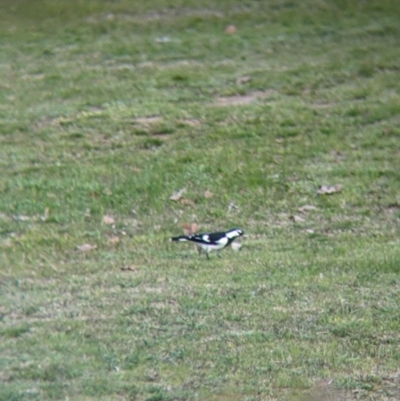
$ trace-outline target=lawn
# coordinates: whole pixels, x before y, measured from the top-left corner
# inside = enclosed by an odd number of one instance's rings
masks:
[[[268,1],[245,0],[55,1],[3,0],[0,5],[0,383],[0,400],[9,400],[268,401],[400,400],[400,8],[395,0],[345,1],[340,0]],[[183,234],[183,225],[194,223],[204,232],[240,227],[246,232],[239,251],[229,248],[207,260],[193,245],[169,242],[169,237]]]

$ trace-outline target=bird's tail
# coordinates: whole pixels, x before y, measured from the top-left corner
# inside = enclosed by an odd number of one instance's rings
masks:
[[[176,237],[171,237],[170,241],[186,241],[188,240],[187,236],[180,236]]]

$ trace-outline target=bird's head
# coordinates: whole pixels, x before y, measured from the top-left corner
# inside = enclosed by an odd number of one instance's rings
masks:
[[[244,233],[241,229],[237,228],[229,230],[226,234],[226,236],[231,239],[239,237],[243,235],[244,235]]]

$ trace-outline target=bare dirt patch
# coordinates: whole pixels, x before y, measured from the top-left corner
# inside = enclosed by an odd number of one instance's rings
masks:
[[[204,66],[204,64],[200,62],[193,60],[187,60],[184,59],[180,60],[165,62],[158,62],[148,61],[140,63],[136,66],[139,68],[155,68],[161,70],[171,69],[178,68],[184,68],[189,67],[191,68],[196,67],[200,67]]]
[[[256,101],[260,99],[264,99],[272,96],[277,91],[270,89],[272,90],[260,91],[254,92],[246,95],[240,96],[240,95],[221,97],[217,98],[213,104],[215,106],[224,106],[243,105],[247,105]]]
[[[158,116],[152,116],[148,117],[140,117],[135,119],[135,123],[143,126],[147,126],[160,123],[162,122],[162,117]]]
[[[195,119],[182,119],[177,121],[183,125],[192,127],[196,127],[201,125],[201,122],[199,120]]]
[[[333,103],[326,102],[323,102],[319,103],[313,103],[312,106],[315,109],[329,109],[335,106],[334,105]]]

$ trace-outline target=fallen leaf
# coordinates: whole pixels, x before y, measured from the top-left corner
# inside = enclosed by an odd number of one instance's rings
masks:
[[[137,267],[133,266],[125,266],[121,268],[121,271],[127,271],[136,272],[138,271]]]
[[[137,167],[132,167],[132,171],[136,173],[140,173],[141,171],[141,169]]]
[[[183,194],[186,190],[186,188],[183,188],[178,191],[172,194],[169,199],[173,201],[179,201],[181,198]]]
[[[242,76],[244,77],[239,77],[236,81],[237,84],[243,84],[248,82],[251,81],[252,78],[249,76]]]
[[[301,217],[297,215],[291,215],[289,218],[295,223],[301,223],[306,222],[304,221],[306,220]]]
[[[112,236],[114,237],[110,237],[108,240],[108,243],[112,245],[116,245],[120,243],[120,238],[117,236]]]
[[[316,385],[319,387],[326,387],[331,385],[334,381],[333,379],[323,379],[319,381]],[[321,272],[322,277],[320,278],[323,278],[323,274]]]
[[[188,205],[192,206],[194,205],[194,201],[193,201],[190,199],[186,198],[182,198],[181,200],[180,198],[180,203],[184,205]]]
[[[207,190],[206,190],[204,194],[205,198],[212,198],[214,194],[211,192]]]
[[[196,223],[184,223],[182,226],[184,234],[184,235],[188,236],[197,233],[199,229],[199,225]]]
[[[231,201],[228,206],[228,213],[231,212],[232,209],[238,210],[240,208],[232,201]]]
[[[236,26],[232,25],[230,25],[225,28],[225,33],[228,34],[233,34],[237,32],[237,30]]]
[[[311,205],[305,205],[299,208],[298,207],[298,211],[301,213],[304,213],[308,211],[316,210],[317,208],[315,206]]]
[[[155,369],[151,369],[149,370],[148,371],[146,377],[147,380],[151,382],[158,380],[159,376],[159,374]]]
[[[342,191],[343,187],[341,184],[337,184],[332,186],[322,185],[317,191],[317,193],[321,195],[328,194],[332,194],[337,193]]]
[[[77,249],[78,250],[82,252],[88,252],[93,250],[97,248],[97,246],[86,243],[86,244],[81,245],[76,247]]]
[[[112,216],[108,215],[104,215],[102,220],[104,224],[110,225],[115,223],[115,219]]]
[[[305,232],[307,232],[309,234],[314,234],[314,230],[312,229],[306,229]]]
[[[231,248],[235,251],[239,251],[241,249],[242,245],[242,244],[237,242],[233,242],[231,245]]]

